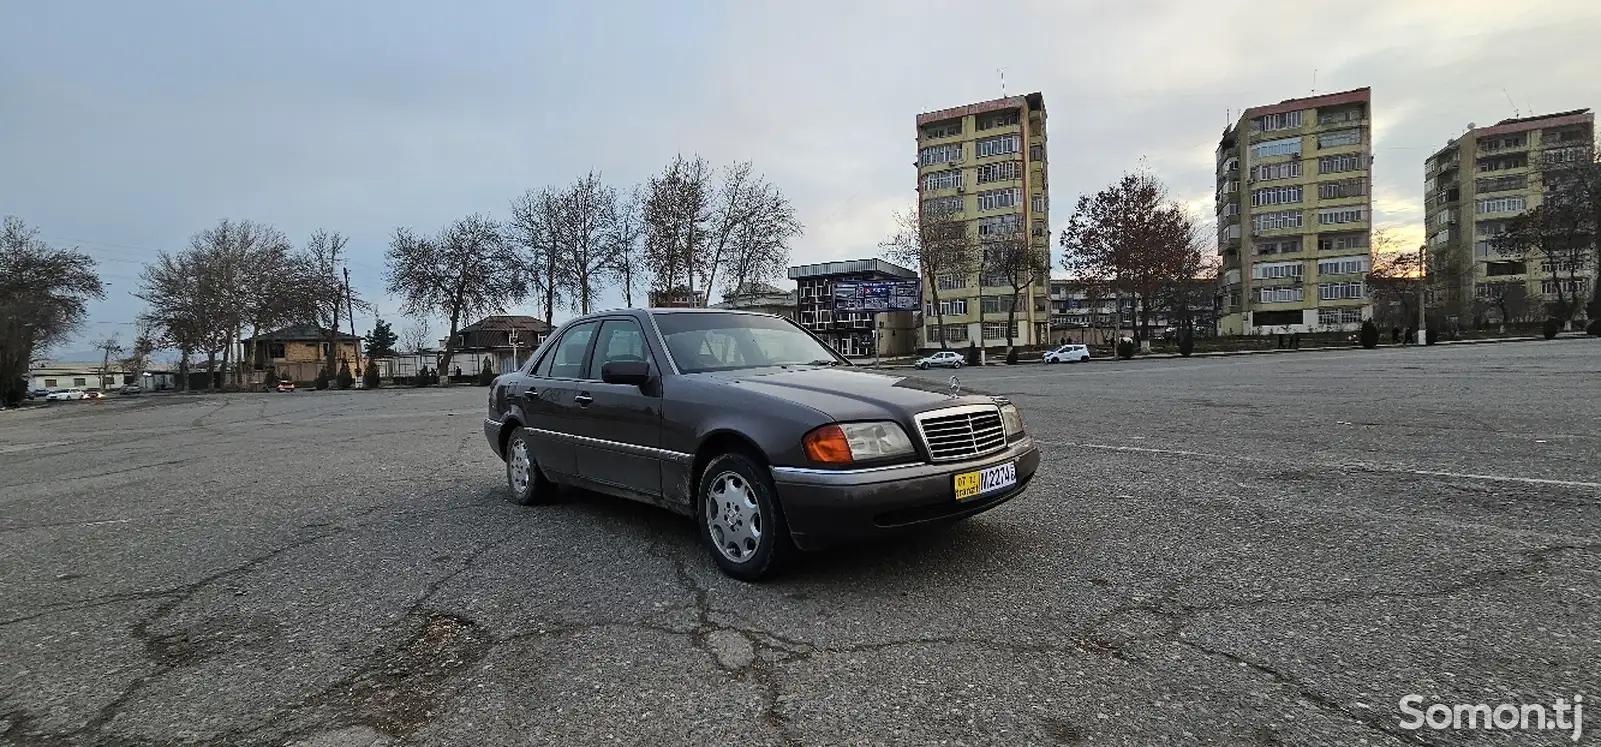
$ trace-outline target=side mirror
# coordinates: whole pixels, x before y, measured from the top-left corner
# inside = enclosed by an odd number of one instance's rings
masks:
[[[645,361],[613,361],[602,364],[602,381],[609,384],[617,384],[639,386],[646,384],[651,380],[650,364]]]

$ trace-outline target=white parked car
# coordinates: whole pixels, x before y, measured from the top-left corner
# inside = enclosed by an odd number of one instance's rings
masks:
[[[921,359],[915,364],[917,369],[924,370],[935,367],[961,368],[964,364],[964,359],[962,355],[954,351],[941,351]]]
[[[75,387],[70,389],[59,389],[51,391],[46,397],[46,401],[59,401],[80,400],[85,398],[85,392],[81,389]]]
[[[1042,357],[1044,363],[1068,363],[1086,361],[1091,360],[1088,346],[1080,344],[1065,344],[1053,350],[1045,352]]]

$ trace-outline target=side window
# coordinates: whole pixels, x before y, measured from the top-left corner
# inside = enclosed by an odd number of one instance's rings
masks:
[[[621,361],[650,361],[650,356],[646,348],[643,332],[637,323],[628,319],[603,320],[586,379],[601,380],[602,367],[606,362]]]
[[[574,326],[564,333],[553,348],[539,364],[538,376],[554,378],[581,378],[584,368],[584,358],[598,324],[594,322],[586,322]]]

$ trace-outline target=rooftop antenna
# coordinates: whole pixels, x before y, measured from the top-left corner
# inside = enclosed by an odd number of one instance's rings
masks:
[[[1506,90],[1507,89],[1503,88],[1503,93],[1514,110],[1514,117],[1522,117],[1521,112]]]
[[[1002,96],[1004,98],[1006,94],[1006,89],[1004,73],[1004,68],[998,68],[997,71],[999,75],[1000,84]]]
[[[1317,70],[1318,69],[1314,68],[1312,79],[1312,86],[1311,93],[1315,95],[1317,88]]]

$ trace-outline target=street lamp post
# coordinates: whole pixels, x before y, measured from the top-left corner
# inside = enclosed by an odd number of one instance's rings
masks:
[[[1419,246],[1419,273],[1418,300],[1418,323],[1416,340],[1420,344],[1427,345],[1426,298],[1428,283],[1428,275],[1426,265],[1426,243]]]

